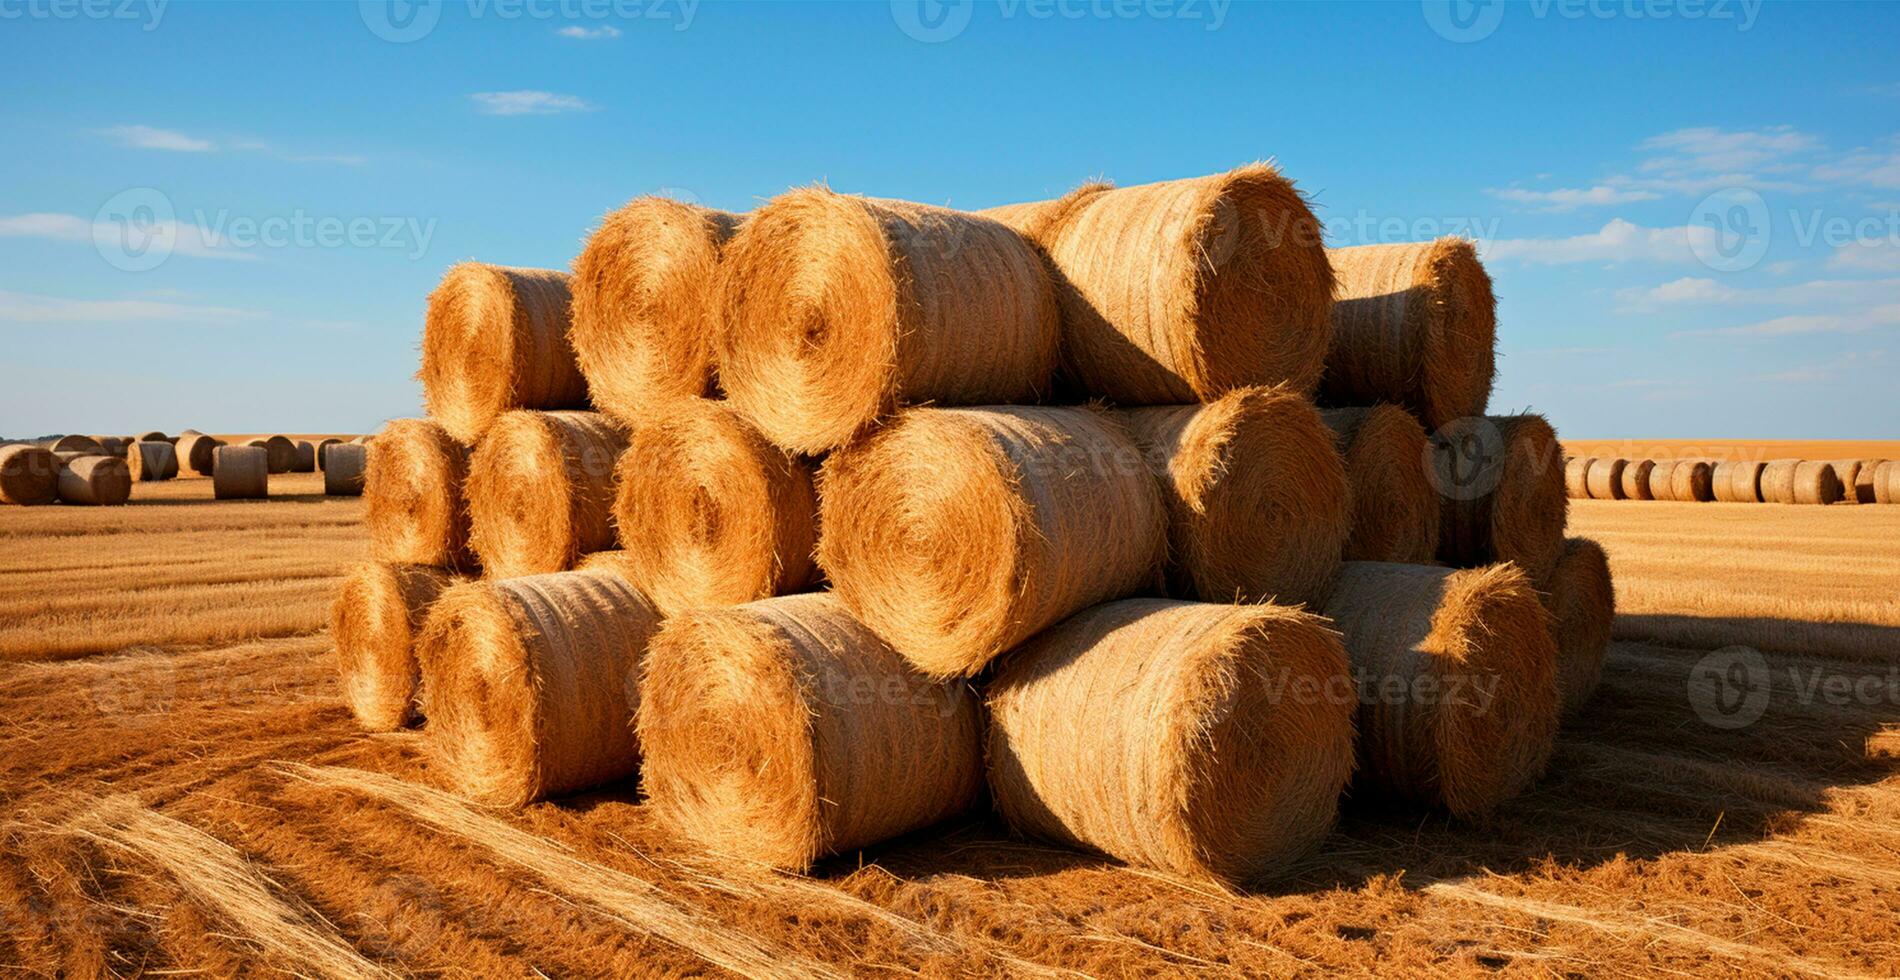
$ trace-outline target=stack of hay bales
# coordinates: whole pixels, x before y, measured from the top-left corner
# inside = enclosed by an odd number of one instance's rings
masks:
[[[1469,243],[1450,241],[1326,251],[1307,201],[1275,168],[1255,163],[1224,174],[1118,189],[1092,183],[1063,198],[971,213],[808,188],[785,193],[746,217],[645,197],[607,216],[567,273],[462,263],[429,296],[420,374],[429,418],[392,421],[368,448],[365,481],[373,559],[352,573],[334,611],[342,687],[365,728],[417,725],[442,778],[473,799],[514,806],[638,774],[656,820],[702,846],[793,870],[961,814],[987,795],[1018,832],[1197,877],[1239,882],[1276,873],[1324,837],[1349,781],[1371,794],[1478,818],[1538,777],[1560,716],[1586,699],[1601,663],[1612,594],[1600,550],[1565,538],[1565,473],[1552,428],[1538,415],[1486,416],[1496,332],[1490,282]]]
[[[1894,491],[1882,491],[1891,479],[1888,460],[1851,460],[1639,459],[1635,460],[1577,457],[1565,459],[1564,479],[1567,496],[1573,499],[1650,500],[1673,502],[1776,503],[1789,504],[1885,503],[1894,497]]]

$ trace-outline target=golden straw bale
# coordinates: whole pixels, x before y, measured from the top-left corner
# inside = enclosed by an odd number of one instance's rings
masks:
[[[1568,508],[1556,434],[1542,416],[1527,414],[1470,418],[1455,421],[1434,434],[1432,475],[1442,500],[1439,560],[1455,567],[1475,567],[1503,561],[1516,562],[1535,583],[1545,579],[1561,551]]]
[[[1041,243],[1050,240],[1052,233],[1058,231],[1074,212],[1094,197],[1113,188],[1113,183],[1099,180],[1088,182],[1055,199],[1027,202],[997,206],[981,210],[977,213],[1006,224],[1034,242]]]
[[[714,371],[713,353],[719,324],[719,252],[740,224],[737,215],[656,196],[642,196],[607,216],[572,263],[573,315],[569,338],[596,408],[631,423],[649,409],[663,410],[669,401],[709,394]]]
[[[87,451],[60,451],[52,453],[61,468],[77,459],[95,456],[109,455],[103,452]]]
[[[568,338],[570,297],[569,277],[565,272],[462,262],[450,268],[428,299],[422,342],[421,382],[427,411],[457,439],[473,446],[500,414],[513,409],[577,409],[587,407],[587,388]]]
[[[365,481],[366,517],[372,554],[383,561],[442,566],[472,571],[477,564],[469,544],[470,522],[465,496],[470,450],[432,419],[396,419],[386,424],[377,440],[361,446],[367,453]]]
[[[91,438],[100,446],[102,454],[114,456],[121,459],[127,459],[131,443],[137,441],[125,437],[111,436],[92,436]]]
[[[442,591],[431,609],[416,646],[422,677],[425,749],[452,788],[469,799],[492,805],[519,806],[538,799],[585,789],[633,774],[639,763],[632,727],[634,705],[628,698],[630,676],[637,670],[660,618],[642,596],[618,576],[598,571],[575,571],[459,584]]]
[[[817,506],[809,463],[776,448],[725,402],[694,398],[681,400],[633,425],[617,469],[614,517],[630,580],[668,617],[691,608],[732,605],[803,590],[814,583]]]
[[[1355,699],[1338,637],[1320,617],[1285,607],[1131,599],[1089,608],[1006,655],[988,688],[987,762],[992,797],[1009,825],[1029,835],[1102,852],[1129,863],[1235,883],[1272,876],[1314,848],[1332,825],[1338,800],[1353,770]]]
[[[137,482],[151,482],[175,479],[179,474],[178,456],[172,443],[162,440],[141,440],[130,444],[125,458],[133,480]]]
[[[164,432],[157,430],[151,430],[135,436],[132,441],[143,441],[160,442],[169,441],[169,437]]]
[[[336,457],[324,469],[324,493],[331,496],[359,496],[364,492],[367,463],[367,447],[337,444],[326,448],[326,455]]]
[[[1762,502],[1761,485],[1764,463],[1760,461],[1729,460],[1716,463],[1711,472],[1711,489],[1714,500],[1723,502],[1746,503]]]
[[[211,477],[213,470],[213,452],[217,447],[225,445],[223,441],[201,433],[183,434],[174,448],[181,475],[192,474],[203,477]]]
[[[1877,467],[1873,484],[1876,503],[1885,504],[1900,503],[1900,461],[1884,461]]]
[[[1659,501],[1675,501],[1674,493],[1673,472],[1680,461],[1675,459],[1654,460],[1648,480],[1648,484],[1651,494],[1651,499]]]
[[[126,461],[104,454],[89,454],[71,459],[59,469],[57,476],[57,496],[62,503],[110,506],[124,504],[130,496],[133,479]]]
[[[469,544],[487,574],[498,579],[571,569],[583,554],[613,547],[614,466],[627,444],[626,431],[604,414],[589,412],[546,412],[523,410],[503,413],[470,456],[465,488],[470,523]]]
[[[104,447],[96,440],[86,435],[66,435],[59,438],[46,441],[43,446],[52,452],[75,452],[89,454],[104,454]]]
[[[1325,612],[1341,632],[1360,687],[1358,786],[1404,801],[1443,807],[1458,817],[1480,816],[1520,792],[1541,773],[1551,750],[1560,711],[1556,654],[1549,616],[1526,574],[1510,563],[1464,570],[1386,563],[1346,563]]]
[[[1590,467],[1595,461],[1595,457],[1566,457],[1564,464],[1566,495],[1568,499],[1589,499],[1587,479],[1587,474]]]
[[[1338,282],[1332,314],[1332,339],[1319,395],[1323,404],[1353,405],[1384,401],[1398,403],[1413,411],[1428,429],[1437,429],[1457,418],[1484,415],[1495,373],[1495,301],[1491,280],[1470,241],[1446,236],[1430,242],[1363,245],[1326,251]]]
[[[934,677],[971,676],[997,655],[1080,609],[1157,585],[1165,553],[1167,514],[1160,492],[1138,450],[1116,419],[1087,408],[992,407],[907,410],[879,431],[828,458],[821,472],[819,564],[853,612],[922,671]]]
[[[294,459],[291,472],[316,472],[318,468],[316,447],[313,443],[303,440],[293,441]]]
[[[1206,404],[1129,409],[1114,413],[1127,427],[1161,487],[1169,515],[1168,584],[1172,596],[1218,602],[1317,603],[1325,598],[1351,528],[1351,489],[1331,432],[1305,397],[1283,386],[1235,389]]]
[[[1648,459],[1628,460],[1620,475],[1621,494],[1624,499],[1643,500],[1653,500],[1654,496],[1650,483],[1655,461]]]
[[[1682,502],[1707,502],[1713,500],[1713,465],[1709,460],[1678,460],[1670,472],[1671,486],[1670,499]]]
[[[933,681],[919,674],[828,593],[775,597],[734,607],[696,610],[665,623],[651,644],[638,694],[637,726],[646,799],[656,817],[682,838],[716,852],[801,872],[823,856],[861,848],[964,812],[980,797],[982,782],[981,723],[976,698],[963,681]]]
[[[1876,488],[1876,478],[1879,468],[1887,461],[1878,459],[1859,460],[1853,485],[1852,494],[1858,503],[1869,504],[1877,502]]]
[[[267,450],[261,446],[218,446],[213,449],[213,483],[215,499],[259,499],[268,497],[269,467]]]
[[[1551,616],[1551,627],[1557,654],[1556,678],[1563,717],[1574,717],[1594,692],[1600,680],[1615,613],[1615,592],[1606,553],[1594,540],[1570,537],[1542,595]]]
[[[1441,516],[1437,494],[1426,469],[1431,445],[1420,423],[1404,408],[1384,404],[1367,407],[1327,409],[1318,414],[1335,435],[1335,444],[1344,462],[1352,502],[1351,529],[1342,557],[1346,560],[1430,562],[1437,550]]]
[[[1590,499],[1612,500],[1624,499],[1625,495],[1622,483],[1622,475],[1627,466],[1628,461],[1620,458],[1600,458],[1593,461],[1585,477]]]
[[[52,452],[40,446],[27,443],[17,443],[0,446],[0,503],[19,505],[42,505],[51,503],[56,500],[61,464]]]
[[[420,675],[414,644],[432,603],[455,579],[450,570],[429,566],[369,561],[357,564],[345,578],[331,609],[331,635],[335,642],[343,696],[360,726],[369,731],[392,731],[412,724],[418,717],[416,698]]]
[[[1834,468],[1824,461],[1790,460],[1769,461],[1764,468],[1761,480],[1762,499],[1766,502],[1789,504],[1833,504],[1843,499],[1845,490]]]
[[[817,453],[839,447],[876,420],[907,403],[982,404],[1030,401],[1049,387],[1056,361],[1060,330],[1054,292],[1042,261],[1029,241],[998,222],[976,215],[913,203],[843,195],[817,186],[785,193],[752,214],[724,249],[719,375],[731,403],[777,445],[796,452]]]

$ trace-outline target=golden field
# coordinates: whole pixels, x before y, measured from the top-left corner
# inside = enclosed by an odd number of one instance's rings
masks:
[[[363,735],[341,703],[324,621],[342,571],[366,552],[360,499],[323,498],[320,473],[273,477],[271,501],[212,503],[207,480],[138,485],[129,507],[4,508],[0,521],[0,967],[38,977],[284,970],[302,975],[616,975],[754,973],[801,976],[1404,973],[1888,975],[1900,953],[1900,508],[1572,501],[1571,532],[1599,539],[1611,554],[1622,612],[1599,696],[1562,734],[1547,777],[1483,826],[1354,804],[1316,855],[1260,891],[1232,893],[1013,838],[995,820],[970,818],[823,864],[807,879],[708,860],[649,821],[630,785],[517,812],[482,810],[436,793],[413,734]],[[1762,650],[1752,721],[1738,725],[1720,684],[1737,657],[1703,658],[1734,643]]]

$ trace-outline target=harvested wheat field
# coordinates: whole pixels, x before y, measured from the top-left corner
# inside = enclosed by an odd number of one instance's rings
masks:
[[[996,818],[971,815],[819,862],[806,877],[714,859],[662,829],[629,783],[513,811],[484,809],[447,794],[416,733],[366,734],[353,723],[341,689],[326,614],[347,567],[368,553],[361,498],[323,498],[320,474],[284,474],[266,501],[213,503],[206,479],[150,484],[124,508],[9,507],[0,514],[0,966],[29,976],[284,972],[307,976],[738,975],[751,976],[1402,973],[1887,975],[1900,960],[1900,510],[1573,501],[1570,533],[1600,540],[1614,569],[1620,612],[1598,695],[1559,731],[1547,775],[1479,823],[1346,796],[1338,826],[1269,886],[1230,890],[1011,835]],[[1724,692],[1734,664],[1759,668],[1759,685]],[[1705,657],[1734,643],[1759,654]]]

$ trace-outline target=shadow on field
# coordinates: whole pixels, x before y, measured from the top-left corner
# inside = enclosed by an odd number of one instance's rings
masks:
[[[1820,622],[1749,616],[1705,617],[1670,614],[1618,614],[1613,631],[1616,639],[1647,640],[1667,645],[1708,649],[1737,645],[1792,654],[1890,662],[1900,660],[1900,627],[1850,622]]]
[[[203,506],[208,504],[287,503],[308,504],[350,499],[346,497],[335,497],[321,493],[295,493],[273,494],[264,498],[218,500],[208,497],[166,498],[139,498],[135,489],[135,494],[125,506]]]

